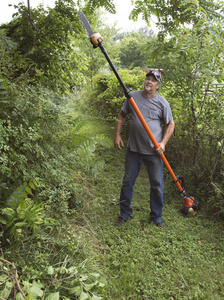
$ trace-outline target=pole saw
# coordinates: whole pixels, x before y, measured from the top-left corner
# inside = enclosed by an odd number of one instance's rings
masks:
[[[112,62],[103,45],[103,38],[100,34],[93,31],[88,21],[82,11],[78,11],[79,17],[89,36],[89,39],[93,46],[93,48],[99,47],[101,51],[104,55],[121,86],[123,90],[125,95],[130,102],[137,115],[146,131],[154,145],[155,149],[159,149],[159,146],[151,131],[148,126],[136,104],[134,100],[130,95],[129,92],[123,82],[115,68]],[[179,175],[177,176],[175,175],[164,154],[161,154],[160,156],[162,160],[173,180],[184,199],[182,204],[181,211],[185,215],[189,214],[196,215],[200,209],[200,203],[193,197],[188,195],[184,188],[184,182],[183,177]]]

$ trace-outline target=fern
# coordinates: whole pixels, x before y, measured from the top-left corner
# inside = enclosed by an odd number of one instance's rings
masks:
[[[7,85],[3,79],[4,78],[0,78],[0,103],[6,103],[8,102],[7,97],[8,93],[7,89]]]
[[[3,235],[4,239],[10,243],[12,238],[15,241],[20,241],[25,239],[31,234],[36,234],[37,230],[41,225],[50,226],[54,221],[53,219],[45,217],[45,203],[35,203],[33,199],[33,192],[39,185],[37,179],[33,179],[28,183],[26,182],[15,190],[8,198],[6,201],[5,206],[0,209],[0,222],[2,225],[3,231]]]
[[[103,160],[99,160],[98,156],[95,155],[97,148],[97,144],[106,148],[110,148],[112,145],[112,141],[104,136],[105,135],[97,135],[95,138],[86,140],[83,144],[79,146],[76,152],[78,157],[78,162],[83,170],[88,174],[88,173],[92,175],[95,181],[96,178],[100,171],[101,172],[104,167],[105,162]]]

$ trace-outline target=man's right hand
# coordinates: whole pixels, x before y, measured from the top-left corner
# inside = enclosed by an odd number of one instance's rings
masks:
[[[115,148],[116,148],[120,150],[121,150],[123,146],[124,147],[123,141],[122,140],[120,136],[121,130],[124,124],[126,118],[126,114],[121,110],[117,118],[115,127],[114,144]]]
[[[114,144],[115,148],[119,149],[119,150],[123,149],[121,148],[125,146],[124,145],[123,141],[120,136],[116,137],[114,139]]]

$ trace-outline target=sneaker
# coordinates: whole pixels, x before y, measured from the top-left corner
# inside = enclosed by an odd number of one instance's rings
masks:
[[[158,227],[165,228],[166,227],[164,221],[162,221],[154,224]]]
[[[116,226],[120,226],[128,220],[124,220],[121,216],[120,218],[120,215],[115,223]]]
[[[116,226],[120,226],[124,223],[128,221],[129,219],[134,217],[132,213],[130,217],[128,220],[123,219],[120,215],[118,218],[116,222],[115,223]]]

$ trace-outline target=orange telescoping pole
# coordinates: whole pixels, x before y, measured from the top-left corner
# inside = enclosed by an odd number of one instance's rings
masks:
[[[159,146],[157,142],[147,124],[141,113],[134,100],[132,97],[128,98],[128,99],[130,102],[140,120],[145,129],[153,143],[155,147],[156,150],[157,148],[158,150]],[[164,163],[167,169],[175,183],[180,193],[181,191],[182,193],[183,189],[181,185],[177,179],[177,178],[174,173],[164,154],[161,154],[160,156]]]
[[[104,47],[103,46],[101,41],[99,41],[99,46],[102,52],[106,58],[112,69],[119,82],[123,89],[126,97],[128,98],[131,104],[140,120],[149,136],[153,143],[155,147],[155,149],[159,148],[159,146],[151,131],[148,126],[141,113],[134,100],[129,94],[126,87],[123,82],[114,66],[107,53]],[[167,169],[175,183],[180,193],[184,192],[184,190],[181,185],[174,173],[167,160],[163,153],[160,156],[164,163]]]

